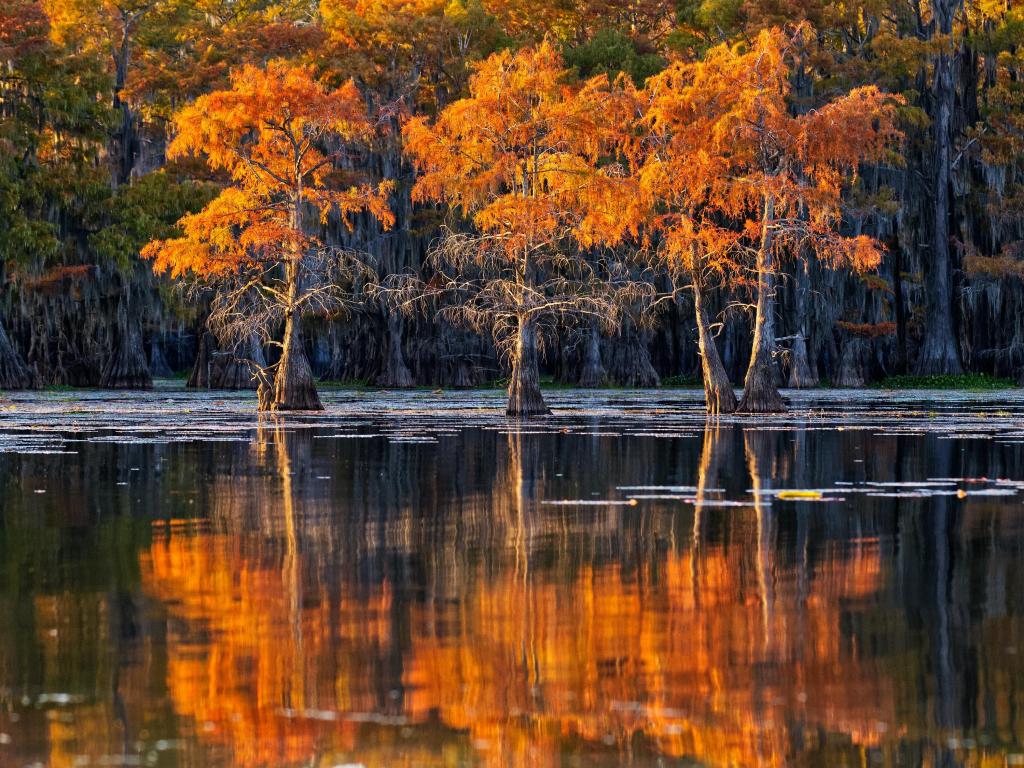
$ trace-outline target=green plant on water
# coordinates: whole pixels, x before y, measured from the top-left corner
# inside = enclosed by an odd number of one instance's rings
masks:
[[[1005,378],[1000,378],[978,373],[968,373],[961,375],[928,375],[924,376],[908,375],[901,375],[888,377],[877,383],[876,387],[886,389],[917,389],[982,391],[1012,388],[1014,384],[1012,380]]]
[[[662,378],[661,383],[663,387],[694,388],[702,387],[703,385],[701,378],[692,375],[684,374],[679,374]]]

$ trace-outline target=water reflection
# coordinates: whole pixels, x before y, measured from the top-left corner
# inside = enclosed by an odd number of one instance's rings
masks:
[[[709,421],[701,433],[678,439],[610,437],[597,420],[572,434],[477,428],[438,434],[434,443],[331,437],[318,430],[268,420],[248,443],[83,446],[78,455],[0,458],[4,526],[0,535],[0,764],[91,765],[124,761],[173,766],[364,766],[749,765],[1003,765],[1024,750],[1021,575],[1015,565],[1024,541],[1016,503],[1000,497],[877,498],[851,492],[844,503],[795,503],[775,499],[772,488],[969,475],[1024,477],[1019,449],[910,435],[881,437],[858,431],[773,430]],[[691,496],[602,505],[543,503],[612,499],[618,486],[675,488],[646,494]]]

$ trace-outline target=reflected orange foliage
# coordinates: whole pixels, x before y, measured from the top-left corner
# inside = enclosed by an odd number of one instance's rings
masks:
[[[844,640],[839,621],[845,603],[870,599],[882,584],[877,542],[862,542],[805,574],[805,608],[799,608],[797,574],[774,573],[778,594],[747,598],[759,589],[749,546],[715,547],[698,556],[684,552],[630,574],[617,565],[582,567],[568,583],[506,569],[491,580],[481,571],[470,580],[474,586],[456,601],[416,603],[408,607],[409,646],[402,651],[402,699],[381,699],[376,666],[397,647],[393,599],[386,584],[362,596],[344,587],[338,596],[309,586],[307,565],[296,552],[269,558],[253,538],[218,535],[173,536],[155,543],[143,559],[144,584],[184,624],[169,637],[168,683],[178,712],[195,720],[204,737],[229,747],[237,766],[298,764],[336,749],[361,759],[376,754],[363,740],[358,723],[396,716],[413,727],[439,720],[447,728],[466,732],[484,765],[554,766],[566,740],[582,740],[604,750],[643,742],[654,753],[734,765],[786,765],[790,749],[786,710],[860,745],[877,744],[882,734],[874,727],[881,714],[894,721],[892,682]],[[795,621],[805,628],[801,633],[787,631]]]

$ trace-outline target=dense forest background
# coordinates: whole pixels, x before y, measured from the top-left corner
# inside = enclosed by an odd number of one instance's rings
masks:
[[[370,215],[357,216],[352,230],[327,216],[320,224],[322,240],[373,254],[378,277],[421,271],[448,215],[442,203],[412,201],[415,170],[404,151],[401,127],[411,115],[433,116],[466,94],[473,66],[495,52],[550,41],[579,76],[624,73],[638,86],[673,60],[696,61],[717,44],[750,41],[763,29],[809,22],[810,36],[792,74],[792,110],[803,113],[867,83],[906,99],[899,109],[903,162],[863,167],[847,195],[843,229],[879,239],[887,247],[879,269],[862,274],[799,258],[779,272],[776,327],[780,384],[857,386],[895,374],[985,373],[1024,380],[1024,4],[1012,1],[876,0],[846,4],[812,0],[93,0],[10,0],[0,10],[0,385],[10,388],[57,384],[125,388],[150,386],[154,378],[188,371],[195,386],[242,387],[252,383],[207,330],[208,298],[183,291],[139,256],[148,242],[175,235],[176,221],[210,201],[222,179],[192,158],[166,159],[176,111],[199,95],[227,87],[232,70],[280,59],[313,67],[319,78],[336,86],[352,78],[380,130],[361,156],[347,161],[394,183],[388,201],[396,221],[388,230]],[[479,386],[508,375],[490,337],[429,315],[404,315],[378,296],[368,294],[349,311],[312,318],[304,327],[303,343],[317,377],[391,386]],[[646,386],[701,377],[691,291],[679,290],[654,313],[625,314],[612,332],[596,322],[555,330],[542,350],[542,366],[557,382]],[[722,360],[732,382],[741,382],[751,353],[752,293],[749,279],[717,285],[709,298]],[[665,296],[687,281],[667,267],[644,275]]]

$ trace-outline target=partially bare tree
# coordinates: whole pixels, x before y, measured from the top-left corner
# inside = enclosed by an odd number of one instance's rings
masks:
[[[409,314],[421,312],[480,333],[490,333],[500,355],[515,372],[509,386],[509,415],[536,415],[548,412],[539,388],[539,360],[547,342],[559,333],[581,329],[588,333],[593,322],[606,332],[615,332],[626,312],[640,313],[655,299],[656,290],[645,265],[633,266],[612,250],[589,254],[589,258],[576,254],[565,254],[556,248],[538,247],[530,261],[530,274],[524,277],[520,264],[508,260],[504,234],[456,232],[446,227],[432,248],[423,273],[393,275],[376,288],[395,307]]]

